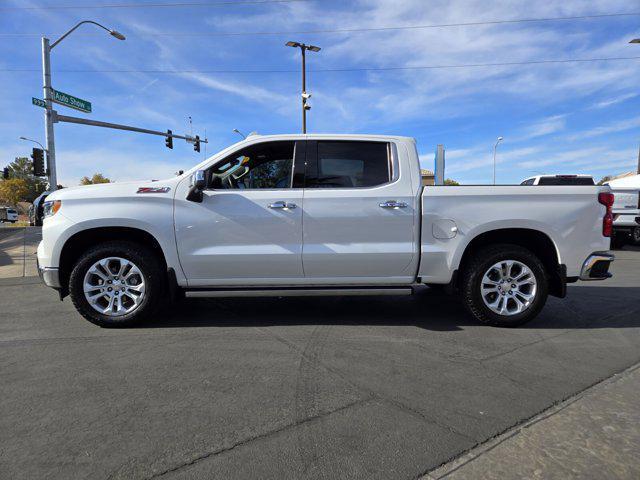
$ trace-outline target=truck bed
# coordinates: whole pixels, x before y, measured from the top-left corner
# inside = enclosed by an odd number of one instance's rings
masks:
[[[578,276],[583,262],[591,252],[609,249],[609,239],[602,236],[602,219],[606,208],[598,202],[598,192],[609,191],[608,187],[592,186],[425,186],[421,195],[422,220],[421,259],[419,275],[424,282],[445,283],[450,282],[453,272],[457,269],[466,248],[473,239],[491,230],[521,230],[524,235],[534,230],[544,233],[553,243],[560,264],[565,264],[567,277]]]

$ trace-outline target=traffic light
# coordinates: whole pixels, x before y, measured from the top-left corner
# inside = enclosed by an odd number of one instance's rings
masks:
[[[173,149],[173,145],[172,130],[167,130],[167,136],[165,142],[166,147],[172,149]]]
[[[195,137],[194,146],[194,151],[199,152],[200,152],[200,138],[197,134]]]
[[[7,167],[6,166],[3,170],[3,179],[5,179],[5,180],[9,178],[9,168]]]
[[[34,175],[39,177],[46,176],[46,170],[44,156],[44,150],[37,148],[33,148],[31,157],[33,161],[33,169]]]

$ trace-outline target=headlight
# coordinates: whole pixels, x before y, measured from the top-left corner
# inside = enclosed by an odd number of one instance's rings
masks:
[[[44,218],[46,218],[54,215],[58,212],[61,207],[62,202],[60,201],[62,200],[57,200],[53,201],[45,201],[43,205],[43,214]]]

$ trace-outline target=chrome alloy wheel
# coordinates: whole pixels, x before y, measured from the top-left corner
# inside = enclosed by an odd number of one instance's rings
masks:
[[[493,265],[485,272],[481,282],[481,295],[485,305],[492,311],[500,315],[509,316],[521,313],[529,308],[535,298],[537,289],[537,283],[534,273],[524,264],[515,260],[504,260]]]
[[[83,289],[86,300],[93,309],[102,314],[113,317],[119,317],[130,313],[140,306],[145,296],[145,281],[141,270],[131,261],[118,257],[107,257],[96,262],[88,269],[83,282]]]

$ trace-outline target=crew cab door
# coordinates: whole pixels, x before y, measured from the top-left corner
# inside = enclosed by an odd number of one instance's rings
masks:
[[[319,283],[407,283],[413,281],[418,260],[416,217],[419,212],[407,162],[401,165],[396,145],[385,141],[358,141],[308,140],[307,145],[303,221],[303,264],[306,277],[315,279]]]
[[[304,142],[284,141],[273,141],[253,144],[235,152],[215,163],[207,171],[208,188],[204,192],[202,204],[187,200],[185,188],[176,193],[175,213],[176,240],[181,265],[190,286],[233,285],[262,285],[289,283],[303,276],[302,263],[302,222],[303,188],[291,188],[295,162],[304,163]]]

